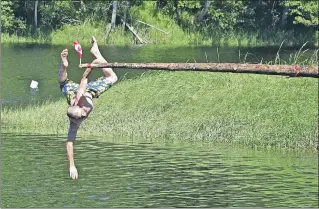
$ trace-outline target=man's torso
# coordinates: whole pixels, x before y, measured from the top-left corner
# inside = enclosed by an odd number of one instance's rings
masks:
[[[90,93],[86,92],[85,92],[78,102],[77,105],[85,110],[88,114],[92,111],[93,107],[92,95]],[[74,104],[75,100],[76,100],[76,96],[72,99],[71,104]]]

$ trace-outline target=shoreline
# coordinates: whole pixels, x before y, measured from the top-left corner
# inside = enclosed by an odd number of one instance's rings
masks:
[[[217,147],[228,147],[232,149],[244,149],[249,151],[266,152],[273,153],[294,154],[298,154],[307,153],[313,154],[318,152],[318,148],[314,147],[304,148],[295,148],[273,147],[268,147],[253,145],[247,145],[240,143],[235,143],[219,142],[215,140],[194,140],[172,139],[158,138],[152,139],[134,136],[123,135],[115,133],[107,133],[109,134],[101,133],[94,133],[84,132],[79,129],[79,133],[75,143],[82,143],[88,140],[100,138],[102,142],[110,140],[121,139],[117,142],[121,143],[130,142],[130,143],[149,142],[155,145],[165,145],[166,143],[181,144],[187,144],[200,147],[205,145]],[[52,140],[56,140],[66,142],[67,138],[67,130],[62,133],[54,133],[54,130],[47,133],[25,130],[6,129],[1,132],[3,134],[17,135],[21,134],[26,135],[32,135],[36,134],[40,136],[42,135],[47,136],[52,136]]]
[[[4,44],[17,44],[32,43],[58,45],[71,44],[77,39],[80,40],[81,46],[90,46],[90,38],[93,34],[99,41],[99,45],[126,46],[161,45],[166,46],[182,46],[186,47],[197,46],[205,46],[210,47],[214,46],[223,47],[283,47],[283,48],[290,47],[298,48],[307,43],[307,47],[310,47],[314,49],[318,48],[319,32],[307,31],[302,34],[299,32],[289,31],[285,31],[277,29],[271,30],[248,31],[240,30],[234,30],[226,32],[222,32],[218,31],[214,34],[205,34],[198,31],[186,31],[170,20],[163,21],[170,25],[163,29],[167,31],[168,35],[164,35],[156,31],[149,31],[142,37],[147,40],[145,44],[139,44],[135,42],[130,31],[124,31],[120,25],[116,27],[107,40],[105,40],[105,35],[103,30],[106,26],[104,22],[96,23],[88,22],[76,25],[65,25],[59,29],[46,34],[40,31],[36,34],[24,34],[24,36],[19,36],[16,34],[1,33],[1,42]]]
[[[291,44],[282,44],[283,41],[281,40],[276,43],[269,44],[265,42],[258,44],[237,44],[236,40],[232,43],[211,43],[213,44],[208,43],[194,44],[190,43],[186,44],[181,44],[177,43],[175,44],[171,42],[163,43],[157,44],[159,43],[137,44],[133,44],[130,42],[124,42],[126,43],[120,42],[115,41],[111,43],[100,42],[100,46],[128,47],[134,47],[153,46],[160,45],[163,47],[214,47],[237,48],[277,48],[281,47],[285,49],[298,49],[307,43],[307,48],[311,49],[318,49],[319,45],[317,40],[313,41],[303,42],[305,43]],[[57,45],[64,45],[72,43],[75,40],[71,40],[71,39],[58,42],[56,40],[55,42],[38,39],[34,39],[29,37],[18,37],[14,35],[10,36],[6,34],[2,34],[7,37],[1,38],[2,44],[11,45],[21,44],[22,45],[30,45],[34,44],[39,45],[48,45],[52,46]],[[89,47],[90,45],[89,41],[82,41],[80,40],[82,46]],[[81,39],[84,40],[86,39]]]
[[[226,48],[235,49],[233,48],[247,49],[251,48],[252,49],[261,48],[276,49],[278,50],[281,46],[281,49],[292,50],[299,50],[302,46],[304,49],[303,45],[309,43],[304,43],[304,44],[284,46],[280,45],[234,45],[228,46],[230,45],[186,45],[162,44],[160,45],[161,47],[170,48],[183,47],[188,48],[204,47],[221,48]],[[57,43],[29,41],[27,42],[11,42],[7,41],[9,42],[2,42],[2,45],[19,45],[24,46],[22,45],[28,46],[33,45],[46,46],[50,46],[71,45],[68,43]],[[125,45],[107,44],[102,42],[98,46],[105,47],[125,47],[123,48],[130,47],[135,48],[142,47],[153,47],[158,46],[158,44],[145,44],[131,45],[129,44]],[[305,49],[314,50],[318,49],[318,47],[314,45],[308,45]],[[81,42],[81,46],[86,47],[91,47],[91,45],[86,43],[82,44]]]

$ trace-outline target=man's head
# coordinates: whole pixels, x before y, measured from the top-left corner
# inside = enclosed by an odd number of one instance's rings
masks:
[[[74,106],[70,106],[67,111],[67,114],[70,119],[79,119],[84,116],[87,116],[87,113],[80,107],[76,105]]]

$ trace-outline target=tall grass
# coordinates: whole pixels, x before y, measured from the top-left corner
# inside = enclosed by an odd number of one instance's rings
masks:
[[[51,41],[48,37],[44,35],[40,35],[36,38],[32,37],[31,35],[29,36],[20,36],[16,34],[12,34],[10,35],[6,33],[1,33],[1,42],[4,43],[10,44],[17,43],[51,43]]]
[[[319,53],[319,49],[317,49],[313,50],[312,54],[306,52],[309,52],[309,48],[304,48],[307,44],[307,42],[302,45],[297,52],[290,53],[288,59],[283,59],[280,54],[284,41],[283,41],[280,46],[276,54],[276,56],[274,60],[269,61],[265,62],[262,57],[259,63],[262,64],[268,64],[273,65],[271,64],[280,65],[291,65],[296,64],[300,65],[317,66],[319,61],[318,57]],[[256,57],[255,55],[248,52],[245,54],[241,54],[241,53],[240,49],[238,54],[239,58],[239,61],[245,63],[249,56],[253,56],[255,59]],[[217,52],[218,56],[220,55]]]
[[[241,144],[249,146],[275,148],[308,149],[315,150],[317,144],[318,130],[318,87],[316,79],[306,78],[296,78],[292,79],[278,76],[249,75],[224,73],[186,72],[166,72],[159,71],[145,74],[136,79],[122,80],[101,97],[95,100],[95,108],[88,120],[83,123],[79,132],[80,135],[101,134],[105,136],[112,134],[130,137],[155,139],[163,139],[201,141],[212,141],[233,144]],[[67,105],[62,98],[60,101],[18,109],[4,108],[1,113],[2,132],[14,131],[40,133],[55,133],[66,136],[68,125],[68,121],[65,112]]]

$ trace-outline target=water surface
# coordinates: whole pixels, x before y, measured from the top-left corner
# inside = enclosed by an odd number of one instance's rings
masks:
[[[180,139],[156,141],[150,139],[146,141],[133,139],[83,137],[76,143],[75,158],[80,178],[76,181],[69,180],[68,171],[68,162],[65,148],[66,130],[64,136],[46,135],[34,135],[19,133],[6,133],[2,130],[1,140],[2,162],[1,174],[2,188],[2,206],[14,208],[29,207],[47,208],[54,207],[88,207],[92,208],[99,207],[107,208],[114,207],[311,207],[318,207],[317,191],[318,187],[318,159],[316,153],[286,153],[261,151],[239,148],[233,148],[223,145],[209,144],[205,142],[198,143],[184,142]],[[12,107],[31,104],[48,100],[52,101],[64,99],[56,80],[60,64],[60,53],[65,46],[37,45],[2,45],[2,105]],[[229,48],[203,47],[164,47],[158,46],[122,47],[103,46],[100,50],[109,62],[242,62],[246,53],[253,54],[247,56],[246,61],[251,62],[270,61],[275,59],[277,48]],[[80,61],[70,46],[66,46],[69,50],[69,77],[75,81],[79,81],[83,71],[77,67]],[[120,80],[139,76],[144,70],[116,69]],[[89,62],[93,59],[88,52],[89,48],[84,47],[83,62]],[[31,91],[29,86],[32,80],[39,81],[39,91]],[[281,59],[287,59],[294,50],[282,50]],[[102,73],[97,68],[89,78],[91,79],[99,77]]]
[[[75,181],[71,180],[68,175],[68,163],[65,148],[65,138],[53,135],[36,135],[3,133],[1,142],[2,154],[2,206],[11,208],[32,207],[49,208],[78,207],[102,208],[121,207],[246,207],[318,207],[318,189],[317,155],[308,153],[285,153],[227,147],[205,142],[200,143],[165,140],[158,141],[115,138],[105,138],[83,137],[76,143],[75,160],[79,173],[79,179]]]

